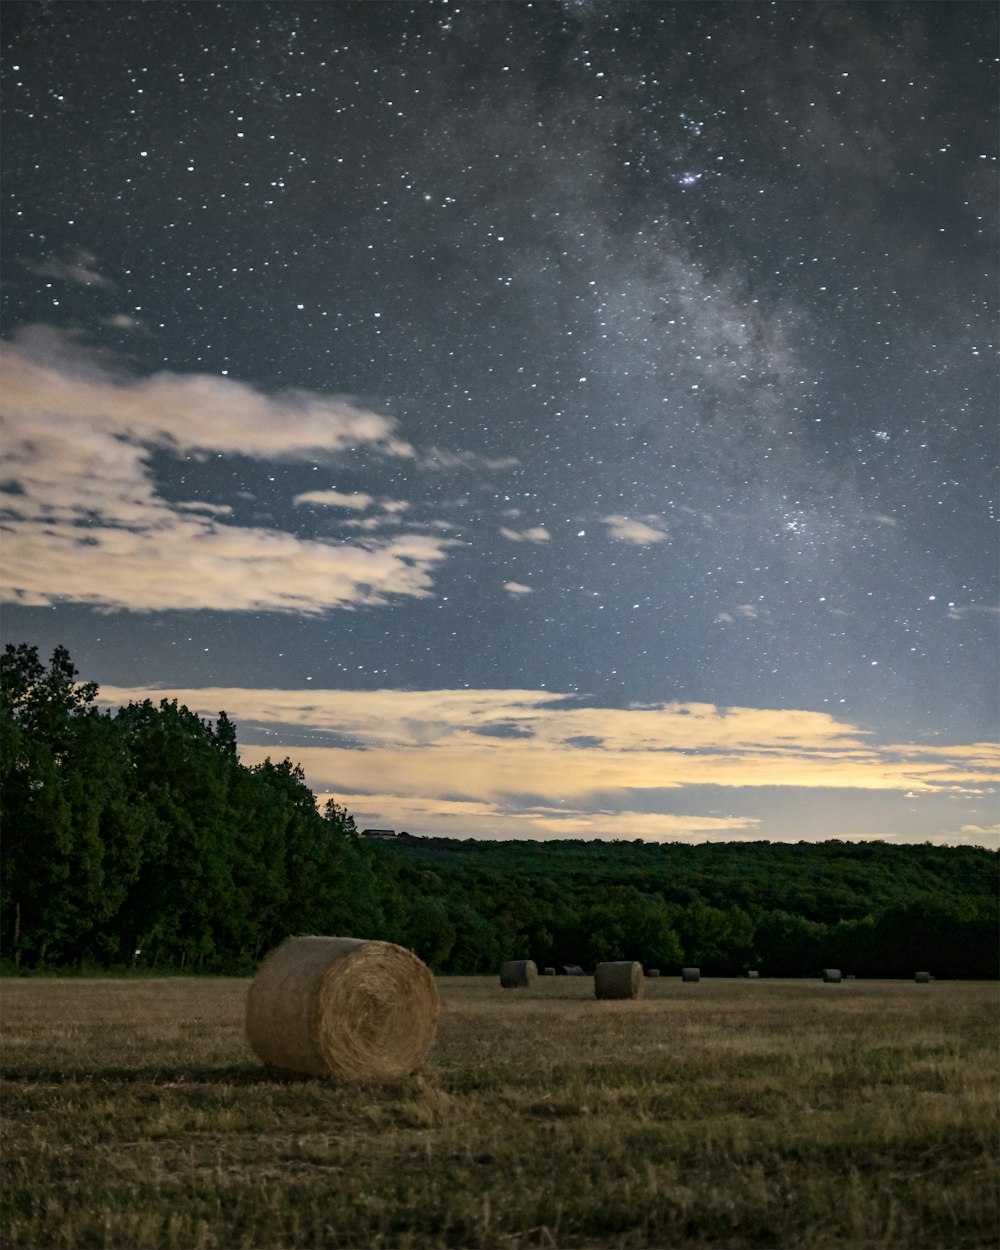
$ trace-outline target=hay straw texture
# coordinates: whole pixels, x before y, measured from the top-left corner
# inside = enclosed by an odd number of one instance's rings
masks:
[[[931,979],[930,973],[925,971],[919,971],[915,973],[915,983],[930,983]]]
[[[700,968],[696,967],[684,967],[681,972],[681,978],[683,982],[696,983],[700,981]]]
[[[430,970],[415,954],[393,943],[340,937],[304,936],[290,938],[264,958],[251,984],[246,1005],[247,1038],[255,1054],[268,1066],[309,1075],[332,1075],[344,1079],[364,1080],[397,1077],[414,1071],[421,1065],[434,1041],[440,1006],[437,988]]]
[[[537,975],[537,967],[534,961],[530,960],[506,961],[500,968],[500,983],[502,988],[513,988],[530,986]]]
[[[595,971],[595,996],[599,999],[635,999],[642,995],[644,978],[641,964],[637,961],[615,961],[599,963]]]
[[[823,969],[822,973],[823,981],[827,983],[841,983],[843,978],[840,970],[829,968]]]

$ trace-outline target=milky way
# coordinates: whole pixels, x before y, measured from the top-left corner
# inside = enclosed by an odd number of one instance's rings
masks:
[[[8,4],[5,18],[3,639],[67,645],[82,673],[126,697],[145,688],[238,706],[246,753],[310,751],[309,780],[375,822],[505,836],[880,836],[988,841],[995,822],[998,609],[996,519],[996,9],[983,3],[599,3]],[[352,709],[364,692],[399,692],[409,729],[387,712],[359,730]],[[439,708],[443,691],[481,692],[497,716],[474,725]],[[602,738],[598,710],[609,720],[658,708],[659,729]],[[802,729],[796,767],[775,775],[761,761],[790,757],[781,715]],[[557,777],[589,764],[600,781],[560,796]],[[689,744],[690,773],[673,726],[684,715],[702,727]],[[295,707],[266,713],[267,691],[296,692]],[[440,775],[434,751],[473,745]],[[561,730],[568,708],[590,713],[585,730]],[[729,735],[756,708],[759,738]],[[830,773],[803,767],[818,752]]]

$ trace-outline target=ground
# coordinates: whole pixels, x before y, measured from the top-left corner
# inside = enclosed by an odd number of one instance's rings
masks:
[[[592,978],[539,978],[530,989],[503,990],[493,977],[439,979],[443,1005],[436,1043],[420,1073],[397,1081],[349,1085],[268,1073],[248,1050],[242,1027],[247,981],[236,979],[8,979],[3,982],[3,1203],[0,1236],[3,1246],[78,1250],[91,1246],[182,1250],[295,1247],[778,1247],[784,1250],[997,1247],[998,991],[994,983],[847,982],[648,979],[641,1001],[595,1001]]]

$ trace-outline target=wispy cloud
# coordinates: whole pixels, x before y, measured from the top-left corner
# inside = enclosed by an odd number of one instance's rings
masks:
[[[294,496],[292,503],[297,506],[306,505],[341,508],[359,510],[365,510],[372,506],[374,501],[371,495],[361,492],[355,492],[348,494],[332,489],[307,492]]]
[[[242,755],[249,762],[286,754],[302,762],[314,791],[349,793],[375,817],[374,795],[385,813],[389,797],[401,815],[391,818],[447,828],[452,815],[470,816],[448,804],[481,804],[482,827],[502,836],[597,836],[602,829],[617,830],[616,836],[672,836],[754,828],[756,818],[739,813],[711,818],[677,813],[677,791],[706,786],[743,790],[766,787],[927,795],[977,795],[1000,781],[1000,750],[989,742],[933,748],[873,745],[858,727],[812,711],[720,707],[696,703],[620,708],[584,706],[571,697],[538,690],[302,691],[223,689],[153,691],[103,688],[100,699],[114,706],[133,698],[173,696],[208,717],[223,709],[259,739],[266,726],[268,745],[247,744]],[[635,799],[644,794],[643,808],[656,801],[657,793],[676,793],[669,810],[639,811]]]
[[[500,534],[512,542],[527,542],[537,544],[548,542],[552,536],[544,526],[534,526],[519,531],[508,527],[500,527]]]
[[[503,588],[512,595],[517,596],[521,596],[534,593],[533,588],[524,584],[513,581],[504,582]]]
[[[421,453],[418,462],[421,468],[433,470],[446,470],[501,471],[516,467],[520,464],[519,458],[513,456],[493,457],[471,451],[453,451],[436,447],[432,447]]]
[[[616,540],[627,542],[634,545],[643,546],[665,541],[669,538],[663,518],[655,515],[648,515],[642,518],[632,518],[621,515],[610,515],[602,518],[603,523],[607,525],[611,537]]]
[[[4,546],[0,591],[6,600],[34,606],[65,600],[139,611],[183,609],[290,611],[311,614],[334,608],[384,604],[396,596],[425,597],[431,593],[433,571],[457,542],[436,532],[406,534],[387,539],[364,536],[352,544],[305,540],[278,529],[238,526],[225,521],[228,505],[214,502],[173,504],[159,494],[150,464],[154,450],[177,455],[212,452],[270,459],[305,459],[324,453],[347,454],[359,446],[386,457],[414,457],[391,419],[340,400],[300,391],[272,397],[230,378],[163,373],[142,379],[116,369],[63,334],[38,326],[7,348],[1,363],[5,481],[0,500]],[[362,496],[340,496],[341,506],[361,507]]]
[[[123,330],[132,333],[148,334],[149,330],[145,321],[129,314],[117,313],[100,319],[103,324],[113,329]]]
[[[987,617],[1000,619],[1000,606],[973,604],[962,605],[953,603],[949,603],[945,614],[948,620],[963,621],[969,617],[978,615]]]
[[[733,623],[738,618],[746,620],[753,620],[757,619],[759,615],[759,611],[756,605],[747,603],[736,605],[732,610],[732,612],[722,611],[717,614],[716,621],[724,623]]]
[[[24,261],[24,266],[31,272],[39,276],[50,277],[60,281],[68,281],[79,285],[108,288],[116,286],[113,281],[100,273],[97,267],[97,257],[89,251],[79,250],[68,260],[52,256],[40,261]]]

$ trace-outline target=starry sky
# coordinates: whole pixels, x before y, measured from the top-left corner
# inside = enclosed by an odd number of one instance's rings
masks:
[[[5,2],[3,32],[2,640],[65,647],[106,704],[173,696],[208,717],[231,714],[246,763],[291,756],[321,800],[333,794],[365,825],[452,836],[680,840],[869,838],[997,845],[997,58],[997,11],[993,3],[521,2],[105,3]]]

